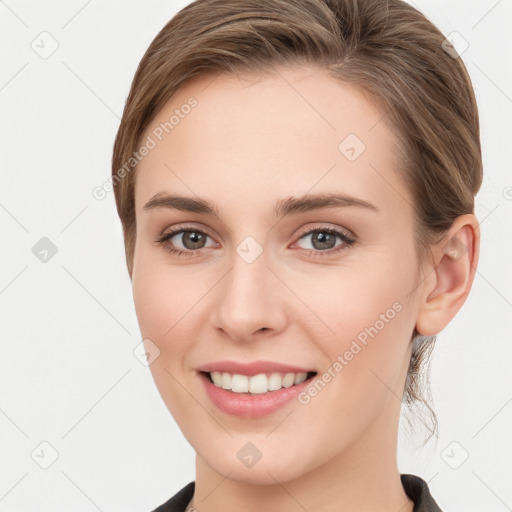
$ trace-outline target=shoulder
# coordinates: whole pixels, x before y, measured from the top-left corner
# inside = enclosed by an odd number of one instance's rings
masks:
[[[193,496],[195,487],[195,482],[190,482],[177,493],[167,501],[152,511],[153,512],[185,512],[187,506]]]
[[[400,474],[401,480],[405,492],[414,503],[414,507],[413,512],[442,512],[438,505],[431,494],[427,482],[418,476],[410,474]]]

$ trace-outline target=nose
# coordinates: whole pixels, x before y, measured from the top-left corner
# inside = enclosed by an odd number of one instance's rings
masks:
[[[217,286],[214,301],[214,310],[212,320],[214,327],[236,342],[243,342],[252,341],[264,335],[268,337],[281,331],[285,328],[287,320],[285,312],[285,298],[282,284],[269,267],[265,251],[255,261],[249,262],[243,259],[238,253],[234,254],[232,267]]]

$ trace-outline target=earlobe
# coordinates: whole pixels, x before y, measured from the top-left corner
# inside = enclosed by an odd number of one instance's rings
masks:
[[[417,331],[421,334],[429,336],[437,334],[449,323],[462,306],[468,295],[472,285],[478,262],[480,237],[478,221],[473,214],[465,214],[457,218],[448,232],[441,242],[432,248],[435,266],[432,270],[433,279],[426,280],[424,292],[416,325]]]

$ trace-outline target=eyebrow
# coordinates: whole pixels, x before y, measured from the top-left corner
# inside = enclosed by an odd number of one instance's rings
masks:
[[[275,217],[282,217],[295,214],[319,210],[328,208],[343,207],[359,207],[377,212],[380,210],[376,206],[364,200],[347,195],[341,194],[323,194],[308,194],[298,198],[291,198],[279,200],[276,204],[274,210]],[[149,210],[159,208],[165,208],[208,215],[215,217],[220,219],[219,211],[215,204],[209,202],[203,199],[181,196],[171,195],[161,192],[155,195],[144,205],[143,210]]]

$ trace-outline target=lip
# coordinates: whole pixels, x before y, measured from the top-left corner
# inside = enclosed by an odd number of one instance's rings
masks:
[[[317,370],[282,363],[262,360],[245,363],[226,360],[224,361],[218,361],[205,364],[197,368],[198,371],[203,372],[210,372],[215,371],[224,372],[232,374],[239,374],[248,376],[252,376],[263,373],[271,373],[275,372],[284,373],[307,373],[316,371]]]
[[[310,377],[300,384],[261,394],[237,393],[218,387],[209,379],[208,372],[215,371],[224,371],[232,374],[236,373],[249,376],[265,373],[279,372],[286,373],[297,373],[304,372],[318,374],[313,370],[308,370],[301,367],[266,361],[260,361],[249,363],[239,363],[232,361],[220,361],[202,366],[197,368],[199,377],[210,400],[217,408],[226,413],[234,416],[248,418],[259,418],[269,415],[293,401],[302,391],[310,385],[314,377]]]

